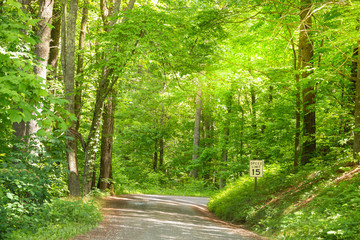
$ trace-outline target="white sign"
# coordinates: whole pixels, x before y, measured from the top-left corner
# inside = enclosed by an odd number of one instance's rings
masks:
[[[262,160],[250,160],[250,177],[263,177],[263,171],[264,161]]]

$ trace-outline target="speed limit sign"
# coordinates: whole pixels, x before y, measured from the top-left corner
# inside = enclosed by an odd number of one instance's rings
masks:
[[[263,171],[264,161],[262,160],[250,160],[250,177],[263,177]]]

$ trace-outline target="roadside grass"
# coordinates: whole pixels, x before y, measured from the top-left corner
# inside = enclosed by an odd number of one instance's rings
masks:
[[[50,203],[46,203],[38,214],[26,220],[29,221],[26,225],[27,227],[16,230],[8,234],[7,239],[18,240],[49,240],[68,239],[87,232],[94,228],[102,220],[102,216],[99,210],[100,208],[100,198],[96,197],[86,197],[88,198],[79,199],[73,198],[53,199]]]
[[[115,190],[115,195],[126,194],[144,194],[167,195],[187,196],[202,197],[209,197],[213,196],[218,192],[215,188],[208,185],[203,181],[199,180],[192,180],[184,184],[180,184],[171,186],[172,187],[166,186],[161,186],[160,184],[146,185],[133,184],[129,184],[118,186]]]
[[[258,233],[273,239],[360,239],[360,167],[352,162],[328,163],[308,165],[298,170],[290,168],[282,168],[278,165],[267,166],[264,172],[264,177],[259,179],[257,192],[254,191],[254,179],[246,176],[231,184],[218,194],[210,199],[209,209],[222,219],[236,223],[244,224]]]

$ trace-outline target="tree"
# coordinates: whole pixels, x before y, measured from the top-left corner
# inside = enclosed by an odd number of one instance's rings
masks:
[[[196,104],[195,117],[194,127],[193,138],[193,148],[192,163],[194,166],[191,173],[193,178],[196,179],[198,178],[199,165],[197,161],[199,157],[200,149],[199,151],[200,145],[200,141],[201,119],[202,101],[201,99],[202,95],[202,91],[201,86],[200,86],[197,92],[195,106]]]
[[[63,0],[63,12],[61,34],[62,43],[61,46],[61,55],[63,75],[65,90],[65,97],[68,102],[65,106],[65,108],[70,114],[74,114],[75,102],[75,40],[76,24],[78,5],[78,0],[71,0],[69,4],[68,4],[67,0]],[[76,141],[76,137],[72,131],[68,131],[67,134],[68,137],[67,142],[67,158],[69,171],[68,178],[68,184],[70,195],[75,196],[80,196],[81,192],[76,151],[77,146]],[[73,115],[70,119],[70,129],[73,128],[75,122]]]
[[[113,76],[114,66],[107,64],[103,68],[99,83],[97,87],[95,104],[94,109],[92,120],[87,139],[84,151],[85,157],[84,163],[83,184],[83,190],[84,194],[88,194],[94,184],[91,177],[94,172],[94,155],[93,151],[96,142],[95,135],[98,128],[98,124],[101,116],[101,110],[104,102],[112,90],[113,90],[114,86],[118,80],[119,76]],[[107,32],[111,33],[112,29],[117,22],[118,19],[116,17],[120,10],[120,0],[116,0],[115,2],[112,2],[112,7],[111,9],[107,7],[106,1],[101,1],[100,6],[103,12],[102,13],[103,22]],[[116,52],[117,46],[115,43],[115,46],[110,46],[112,47],[106,49],[107,55],[103,61],[107,63],[112,58],[111,53],[112,51]],[[135,0],[130,0],[127,5],[126,12],[128,12],[134,7]],[[122,24],[125,22],[126,18],[124,17],[121,22]],[[125,66],[119,66],[119,72],[121,72],[121,69]],[[111,138],[114,136],[105,136]],[[109,141],[110,143],[113,141]]]
[[[302,91],[303,107],[303,112],[304,116],[303,121],[303,135],[304,139],[302,155],[301,160],[301,164],[304,165],[309,162],[311,157],[315,156],[316,148],[316,134],[315,111],[314,107],[316,94],[315,89],[312,83],[305,83]],[[312,72],[312,65],[311,61],[313,56],[313,43],[311,42],[312,14],[312,0],[301,0],[300,11],[300,25],[299,48],[299,54],[298,54],[300,65],[299,70],[302,70],[301,76],[303,82]]]

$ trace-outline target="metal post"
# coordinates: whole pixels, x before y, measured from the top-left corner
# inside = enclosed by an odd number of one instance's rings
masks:
[[[258,190],[257,189],[257,177],[255,177],[254,180],[254,191]]]

